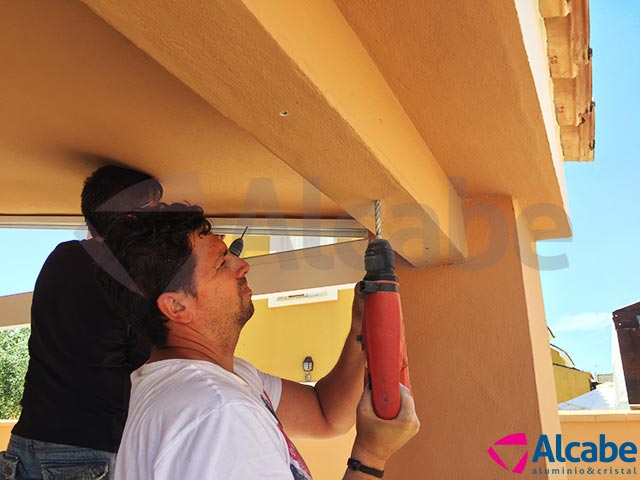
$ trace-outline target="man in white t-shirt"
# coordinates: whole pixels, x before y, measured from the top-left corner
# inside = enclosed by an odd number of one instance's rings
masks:
[[[149,479],[311,479],[311,473],[288,435],[327,438],[345,433],[354,425],[358,405],[358,431],[345,479],[380,477],[386,459],[417,432],[419,425],[411,396],[403,389],[403,407],[397,419],[390,421],[379,420],[372,412],[369,390],[363,394],[364,356],[357,339],[361,328],[359,298],[354,301],[352,325],[340,357],[334,369],[313,387],[274,377],[259,371],[249,363],[234,356],[240,332],[254,312],[250,290],[245,277],[250,265],[229,252],[221,237],[213,235],[200,207],[175,204],[141,210],[126,216],[109,230],[107,244],[118,261],[107,267],[110,272],[103,282],[115,304],[154,345],[149,362],[133,373],[130,409],[117,459],[116,476],[119,480]]]

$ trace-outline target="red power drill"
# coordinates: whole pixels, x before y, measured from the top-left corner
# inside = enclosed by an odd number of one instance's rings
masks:
[[[380,203],[375,201],[376,223],[376,238],[369,243],[365,253],[365,265],[366,275],[360,283],[360,294],[364,300],[363,317],[362,344],[366,354],[369,380],[372,390],[373,407],[377,416],[384,419],[393,419],[398,415],[401,406],[400,391],[400,383],[410,388],[403,319],[400,299],[398,278],[395,273],[395,259],[394,252],[389,242],[381,238]]]

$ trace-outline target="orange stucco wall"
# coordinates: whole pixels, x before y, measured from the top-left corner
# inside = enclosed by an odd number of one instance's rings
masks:
[[[640,447],[640,412],[632,411],[590,411],[588,412],[561,412],[560,417],[564,446],[571,442],[599,442],[599,435],[604,434],[607,441],[620,445],[625,442],[631,442]],[[588,464],[581,462],[573,465],[586,470],[584,474],[572,472],[569,477],[573,480],[588,480],[596,478],[602,479],[615,478],[638,478],[640,474],[640,466],[638,461],[629,463],[618,460],[607,463],[597,462]],[[594,474],[587,473],[587,468],[593,468]],[[635,473],[628,473],[627,469],[636,469]],[[564,468],[573,466],[567,463]]]
[[[0,451],[5,450],[10,438],[11,430],[17,421],[14,420],[0,420]]]
[[[385,478],[494,479],[503,472],[486,454],[487,449],[500,438],[513,432],[525,432],[530,435],[559,432],[553,379],[537,264],[530,235],[512,199],[505,197],[484,197],[467,202],[466,209],[469,258],[465,264],[422,270],[403,268],[399,270],[413,386],[418,410],[423,426],[418,436],[390,460]],[[553,478],[542,475],[536,478]]]

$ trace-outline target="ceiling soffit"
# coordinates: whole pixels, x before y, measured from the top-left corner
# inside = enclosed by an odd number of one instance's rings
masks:
[[[86,0],[90,8],[220,111],[254,136],[270,150],[363,225],[373,231],[372,201],[379,198],[386,207],[385,234],[396,242],[398,252],[415,266],[429,266],[460,260],[466,251],[461,201],[446,175],[336,6],[329,2],[252,2],[230,1],[209,2],[175,1],[163,3]]]
[[[554,164],[547,134],[515,6],[496,0],[475,4],[436,0],[391,8],[388,2],[371,3],[358,0],[302,4],[296,1],[164,1],[84,0],[107,24],[76,2],[26,2],[5,7],[14,22],[0,34],[0,52],[11,68],[1,81],[8,113],[0,123],[0,151],[15,175],[0,181],[0,213],[76,213],[81,180],[102,161],[97,156],[111,157],[159,176],[173,199],[203,203],[209,212],[217,215],[337,217],[351,216],[373,231],[371,200],[380,199],[385,207],[385,233],[414,266],[429,266],[461,260],[465,253],[464,224],[460,197],[491,194],[514,196],[522,208],[551,203],[565,212],[562,171]],[[556,110],[565,156],[571,148],[584,152],[585,121],[570,109]],[[561,76],[554,80],[557,108],[559,91],[579,112],[591,87]],[[564,236],[570,231],[564,212],[550,236]],[[590,62],[577,63],[577,78],[591,78]],[[574,147],[567,146],[568,128],[578,131]]]
[[[142,169],[159,177],[165,186],[165,199],[203,204],[211,214],[223,215],[339,217],[348,216],[341,208],[278,158],[251,135],[224,116],[86,7],[78,2],[25,0],[2,4],[2,17],[9,19],[0,30],[0,52],[5,68],[0,79],[2,94],[0,122],[0,161],[4,172],[11,172],[0,177],[0,214],[78,214],[80,190],[87,175],[107,160]]]

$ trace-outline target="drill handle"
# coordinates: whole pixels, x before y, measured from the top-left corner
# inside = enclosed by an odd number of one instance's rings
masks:
[[[373,408],[377,416],[384,419],[394,419],[400,411],[401,402],[400,395],[400,383],[410,387],[403,321],[397,282],[377,282],[380,287],[375,293],[364,293],[363,347],[366,353],[369,380],[371,384]],[[361,284],[361,291],[367,287]]]

